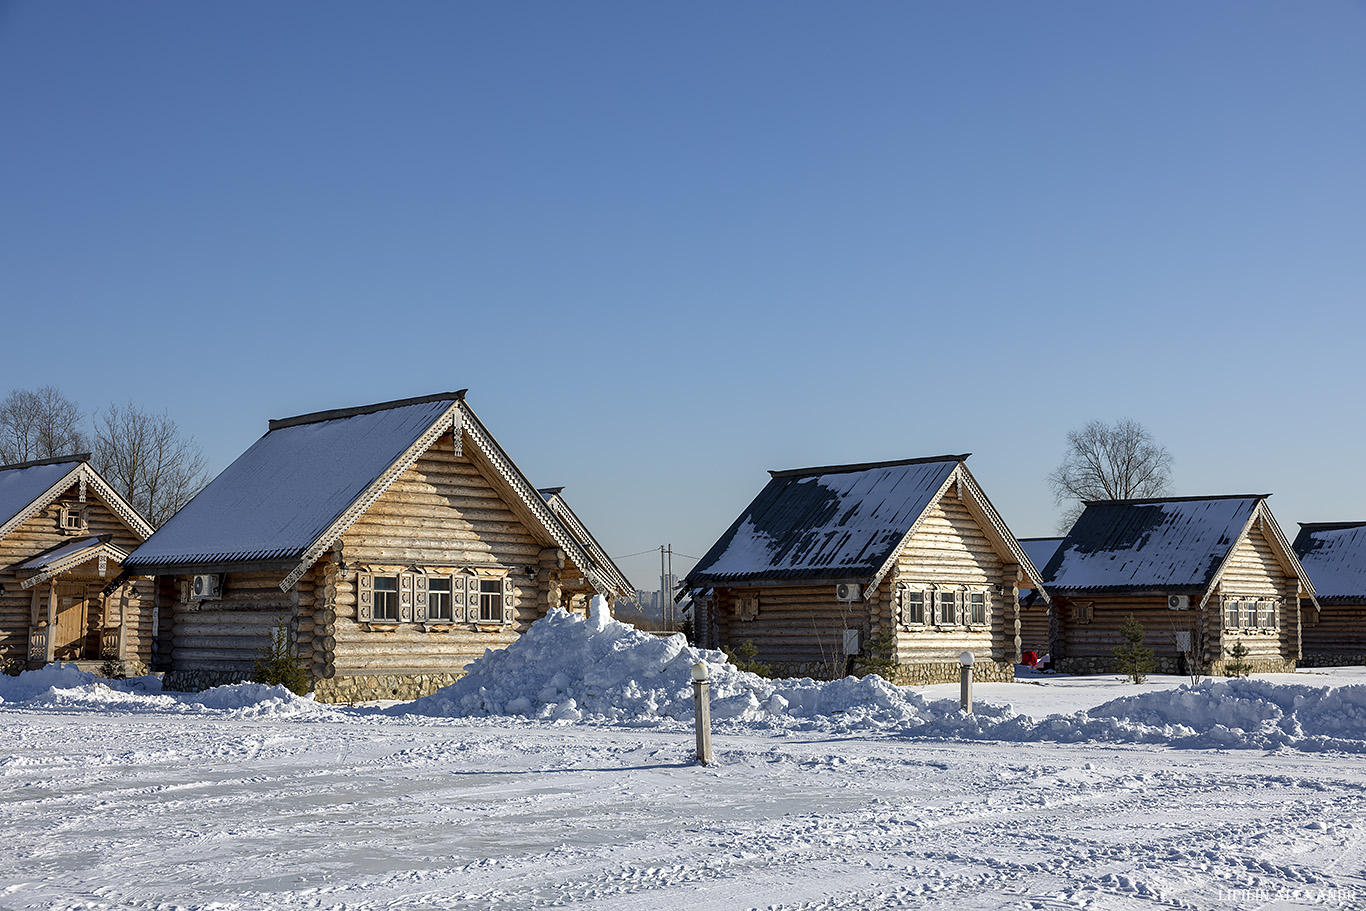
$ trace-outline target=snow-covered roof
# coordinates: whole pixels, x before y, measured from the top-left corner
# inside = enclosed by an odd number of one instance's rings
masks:
[[[378,406],[273,422],[270,430],[201,491],[130,556],[124,566],[129,569],[240,562],[267,562],[296,560],[458,401],[458,393]]]
[[[96,549],[101,544],[110,540],[109,534],[76,538],[51,547],[16,565],[15,570],[39,570],[83,551]]]
[[[83,461],[83,457],[44,460],[0,468],[0,526],[6,525],[73,471]]]
[[[1081,591],[1148,591],[1205,592],[1266,495],[1241,495],[1237,496],[1090,502],[1042,571],[1046,586],[1054,594]]]
[[[1366,601],[1366,522],[1348,523],[1303,523],[1293,545],[1293,549],[1311,580],[1320,602],[1338,603]]]
[[[936,497],[964,456],[944,456],[928,459],[771,472],[771,480],[734,523],[708,551],[685,580],[688,587],[765,580],[817,579],[865,582],[874,576]]]
[[[587,545],[590,535],[573,533],[532,486],[466,404],[462,391],[271,421],[269,431],[181,509],[123,563],[128,572],[161,573],[204,571],[248,564],[262,568],[293,567],[280,583],[287,590],[421,454],[443,435],[454,431],[458,440],[468,440],[514,501],[524,506],[534,524],[566,552],[597,590],[629,592],[628,584],[608,561],[601,565]]]
[[[1018,539],[1019,544],[1035,567],[1040,570],[1047,565],[1063,540],[1063,537],[1045,537],[1043,538],[1024,538]]]

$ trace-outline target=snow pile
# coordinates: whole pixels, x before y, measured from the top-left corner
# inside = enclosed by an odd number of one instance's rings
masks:
[[[312,713],[337,714],[314,702],[311,696],[299,697],[284,687],[250,683],[228,685],[193,694],[162,694],[160,679],[154,675],[123,679],[111,679],[80,670],[75,664],[55,663],[13,677],[0,675],[0,703],[24,704],[54,708],[118,708],[135,711],[170,711],[180,713],[221,712],[240,717],[270,716],[283,717]]]
[[[662,640],[600,614],[588,619],[555,609],[504,650],[486,652],[458,682],[416,702],[392,707],[390,713],[448,717],[517,716],[545,720],[599,720],[630,725],[693,720],[692,666],[699,661],[707,666],[712,721],[721,729],[878,730],[941,725],[945,734],[954,737],[965,724],[954,702],[930,703],[914,690],[893,685],[876,676],[820,682],[807,678],[772,680],[736,669],[722,652],[689,647],[681,635]],[[970,718],[965,725],[970,737],[976,728]]]
[[[213,711],[222,711],[237,717],[282,717],[320,713],[331,716],[339,713],[315,702],[312,694],[301,697],[282,685],[269,685],[257,683],[240,683],[215,687],[199,693],[181,695],[180,700],[189,707],[200,707]]]
[[[1160,731],[1166,742],[1183,747],[1263,748],[1291,747],[1304,750],[1338,750],[1366,753],[1366,686],[1358,685],[1328,688],[1245,679],[1212,680],[1177,690],[1122,697],[1087,711],[1089,718],[1113,725],[1115,730]]]
[[[808,679],[771,680],[738,670],[719,652],[688,647],[680,635],[662,640],[600,615],[589,619],[554,610],[505,650],[486,652],[460,681],[425,698],[386,710],[390,713],[448,717],[515,716],[545,720],[592,720],[641,725],[693,720],[691,666],[699,661],[707,665],[713,719],[718,731],[770,729],[883,732],[905,736],[959,740],[1152,743],[1183,747],[1330,750],[1366,753],[1366,685],[1326,688],[1250,680],[1207,681],[1199,685],[1122,697],[1086,711],[1034,720],[1004,707],[978,703],[975,714],[962,714],[955,700],[929,701],[913,689],[895,686],[876,676],[821,682]]]
[[[74,664],[58,662],[39,669],[24,672],[16,676],[0,675],[0,703],[23,703],[47,700],[53,692],[92,691],[98,688],[113,694],[115,699],[127,698],[134,694],[154,694],[160,692],[160,679],[153,675],[118,680],[106,678],[81,670]]]

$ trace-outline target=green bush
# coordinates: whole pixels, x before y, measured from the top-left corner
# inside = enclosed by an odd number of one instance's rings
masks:
[[[1225,662],[1224,669],[1224,675],[1228,677],[1244,677],[1249,676],[1252,670],[1251,664],[1245,660],[1252,651],[1239,639],[1225,651],[1231,660]]]
[[[311,689],[311,680],[292,646],[289,627],[281,616],[276,628],[270,634],[270,645],[262,649],[254,664],[251,681],[270,685],[282,685],[298,695],[306,695]]]
[[[737,669],[765,677],[771,676],[772,670],[769,665],[754,660],[758,652],[757,646],[751,640],[747,640],[733,651],[727,648],[722,649],[730,661]]]
[[[1142,684],[1147,674],[1152,672],[1156,666],[1154,651],[1145,645],[1145,630],[1133,614],[1128,614],[1121,628],[1121,636],[1126,640],[1126,644],[1114,648],[1114,654],[1118,662],[1120,671],[1129,677],[1134,684]]]

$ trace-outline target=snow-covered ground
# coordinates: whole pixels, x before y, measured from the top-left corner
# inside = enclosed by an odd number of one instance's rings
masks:
[[[1139,908],[1356,907],[1366,903],[1366,671],[1360,668],[1201,684],[1166,677],[1138,687],[1114,678],[1041,677],[976,688],[977,714],[957,712],[957,687],[898,689],[873,678],[827,683],[764,680],[735,671],[716,655],[640,634],[620,624],[553,614],[506,651],[488,655],[458,684],[422,701],[388,706],[328,707],[256,684],[225,687],[202,694],[160,694],[151,679],[124,682],[117,691],[68,667],[0,679],[5,742],[0,751],[0,909],[261,909],[586,908],[619,909]],[[714,680],[716,764],[694,764],[689,670],[701,658]]]

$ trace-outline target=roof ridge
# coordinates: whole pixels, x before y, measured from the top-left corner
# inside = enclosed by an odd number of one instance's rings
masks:
[[[3,465],[0,465],[0,471],[74,462],[89,462],[92,453],[85,453],[77,453],[65,456],[47,458]]]
[[[269,431],[319,422],[346,418],[414,405],[440,401],[463,401],[467,388],[455,391],[348,408],[316,412],[269,421]]]
[[[1325,522],[1309,523],[1303,522],[1297,523],[1301,529],[1308,530],[1336,530],[1366,526],[1366,520],[1361,521]]]
[[[957,454],[879,462],[856,463],[784,470],[769,470],[771,478],[787,477],[803,475],[816,475],[845,473],[914,464],[924,464],[938,462],[964,462],[972,453]]]
[[[1180,502],[1195,502],[1215,500],[1242,499],[1254,499],[1261,500],[1269,498],[1272,494],[1230,494],[1222,495],[1171,497],[1100,500],[1082,500],[1084,506],[1099,505],[1141,505]]]

